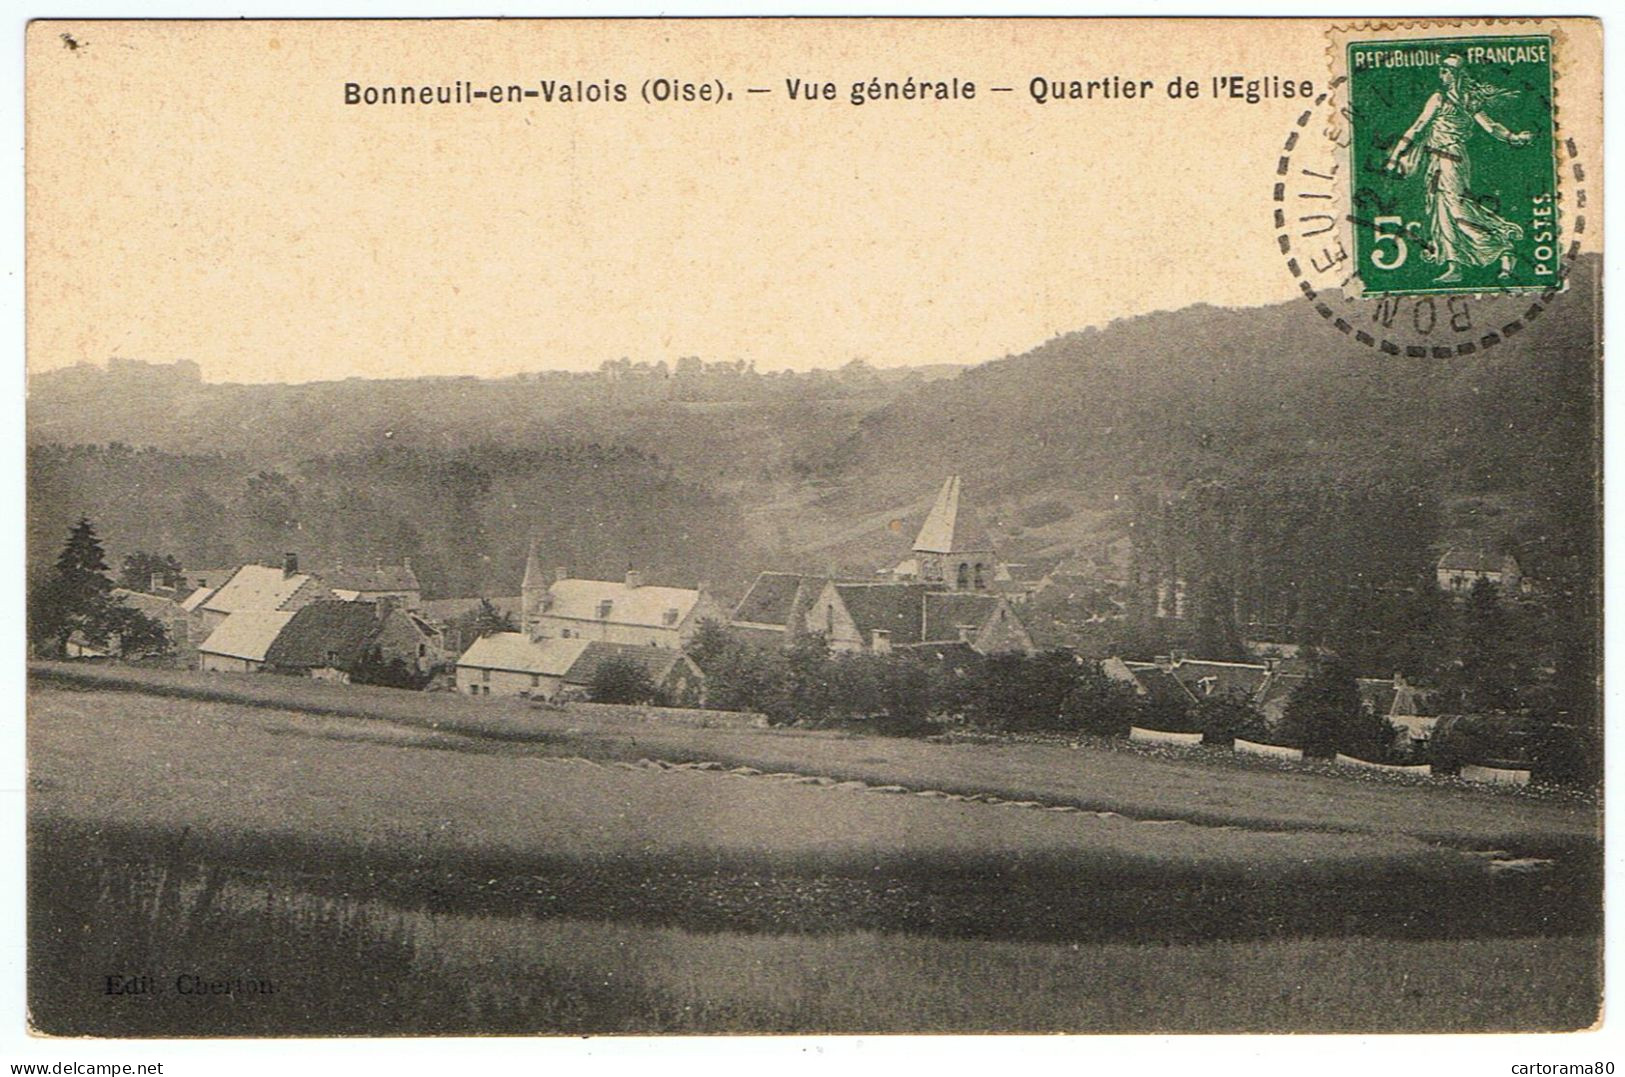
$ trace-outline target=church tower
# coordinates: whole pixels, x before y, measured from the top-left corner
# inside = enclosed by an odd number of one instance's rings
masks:
[[[930,586],[944,587],[954,591],[981,591],[991,587],[996,561],[992,540],[963,498],[959,476],[950,476],[945,482],[919,532],[913,550],[919,565],[920,580]]]
[[[532,536],[529,545],[525,570],[521,588],[521,631],[532,635],[534,624],[541,613],[544,601],[549,589],[549,584],[541,568],[537,552],[537,540]]]

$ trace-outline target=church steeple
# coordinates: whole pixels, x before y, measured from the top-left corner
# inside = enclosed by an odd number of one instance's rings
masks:
[[[521,630],[529,631],[536,618],[540,614],[542,603],[549,586],[540,564],[537,551],[537,541],[534,536],[530,540],[521,591]]]
[[[952,590],[983,590],[990,584],[995,566],[995,550],[992,540],[962,496],[961,479],[956,474],[946,479],[919,532],[913,547],[922,580],[931,584],[945,585]]]

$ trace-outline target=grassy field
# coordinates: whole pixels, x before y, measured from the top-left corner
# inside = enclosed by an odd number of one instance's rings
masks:
[[[814,935],[685,930],[576,919],[404,912],[382,903],[308,894],[297,877],[237,878],[163,857],[155,864],[134,865],[95,854],[54,860],[30,882],[62,897],[36,908],[30,956],[31,1018],[44,1032],[110,1035],[484,1033],[1097,1031],[1101,1032],[1550,1030],[1584,1027],[1597,1017],[1599,952],[1594,939],[1556,938],[1410,941],[1356,938],[1175,945],[1064,945],[948,939],[858,931]],[[146,977],[152,991],[138,996],[108,996],[103,985],[110,970]],[[201,979],[232,982],[229,995],[180,994]]]
[[[385,720],[129,691],[83,691],[35,678],[29,695],[31,1000],[40,1026],[61,1032],[99,986],[110,953],[134,945],[126,964],[248,972],[255,961],[305,985],[306,999],[220,1008],[215,1031],[705,1030],[1542,1028],[1583,1026],[1595,1012],[1599,872],[1585,804],[1359,783],[1045,746],[987,747],[660,725],[632,718],[500,708],[453,697],[358,694],[450,716]],[[1063,813],[706,771],[629,766],[637,757],[733,760],[768,769],[1031,795],[1124,810],[1124,817]],[[204,1030],[180,1007],[105,1009],[106,1031]],[[1505,854],[1551,853],[1556,862],[1537,872],[1492,872],[1486,836]],[[1438,805],[1473,821],[1438,843]],[[328,990],[375,1000],[371,1007],[309,1001]],[[482,735],[482,722],[524,722],[523,735]],[[1106,776],[1121,763],[1145,785],[1132,791]],[[307,683],[265,678],[271,691],[297,696]],[[1237,825],[1261,812],[1271,826]]]
[[[1532,851],[1595,845],[1601,830],[1598,805],[1575,798],[1540,799],[1501,790],[1452,786],[1400,787],[1334,776],[1152,757],[1131,752],[1031,744],[942,744],[786,729],[704,729],[642,718],[638,709],[535,709],[522,702],[402,692],[256,675],[235,676],[32,662],[32,682],[133,689],[185,698],[204,697],[251,707],[386,720],[404,726],[549,746],[550,750],[602,759],[713,760],[728,764],[962,793],[990,793],[1134,816],[1261,829],[1303,829],[1407,837],[1474,848],[1511,847]]]

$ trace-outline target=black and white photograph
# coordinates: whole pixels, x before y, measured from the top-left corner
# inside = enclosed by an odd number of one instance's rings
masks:
[[[26,1040],[16,1057],[68,1060],[82,1041],[327,1038],[1557,1033],[1546,1052],[1496,1061],[1613,1063],[1592,1042],[1603,1021],[1602,24],[1595,18],[35,20],[26,26],[26,376],[19,635],[26,649]]]

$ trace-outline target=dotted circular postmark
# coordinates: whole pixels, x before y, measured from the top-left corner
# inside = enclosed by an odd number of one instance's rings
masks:
[[[1359,258],[1393,261],[1400,249],[1419,250],[1446,269],[1440,280],[1457,271],[1425,246],[1428,234],[1396,216],[1385,217],[1363,205],[1357,210],[1350,151],[1357,117],[1351,108],[1347,76],[1339,75],[1293,122],[1278,158],[1272,193],[1272,222],[1283,258],[1305,299],[1328,325],[1359,344],[1392,356],[1447,358],[1474,355],[1523,332],[1561,297],[1585,235],[1586,174],[1576,142],[1553,121],[1553,196],[1549,271],[1538,287],[1499,288],[1492,282],[1415,292],[1368,293],[1361,278]],[[1396,140],[1395,158],[1407,147]]]

